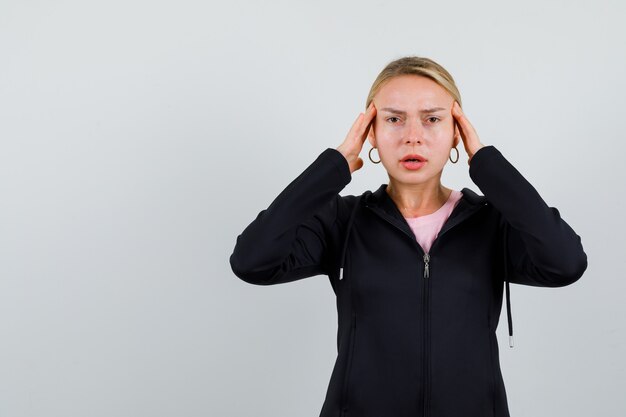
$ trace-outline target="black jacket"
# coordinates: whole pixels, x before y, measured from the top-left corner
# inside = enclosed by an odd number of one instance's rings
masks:
[[[229,263],[236,276],[249,283],[263,285],[284,283],[321,274],[328,276],[336,297],[338,314],[337,355],[320,417],[445,417],[509,417],[505,388],[500,368],[496,332],[502,304],[503,286],[506,281],[509,331],[512,337],[508,283],[547,287],[567,286],[579,279],[588,266],[580,238],[562,218],[556,208],[547,206],[536,190],[503,156],[493,145],[486,145],[473,154],[468,174],[485,196],[463,187],[462,197],[441,229],[429,253],[424,253],[408,224],[382,185],[374,192],[343,196],[338,194],[351,180],[348,162],[338,150],[329,147],[303,172],[284,189],[267,209],[261,211],[237,238]]]

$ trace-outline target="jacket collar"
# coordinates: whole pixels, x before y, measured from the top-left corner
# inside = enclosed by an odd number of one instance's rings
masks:
[[[412,239],[416,239],[410,227],[393,200],[386,192],[387,184],[382,184],[375,192],[367,191],[362,195],[364,204],[382,217],[394,224]],[[450,215],[449,219],[444,225],[439,233],[441,234],[467,218],[487,204],[487,200],[485,196],[479,195],[469,188],[462,188],[462,197]]]
[[[381,184],[377,190],[373,192],[367,192],[365,196],[365,201],[368,206],[381,208],[389,214],[394,215],[400,213],[396,205],[386,191],[388,184]],[[462,209],[469,209],[484,205],[487,201],[486,197],[478,194],[469,188],[464,187],[461,191],[462,193],[462,198],[458,205],[463,205]]]

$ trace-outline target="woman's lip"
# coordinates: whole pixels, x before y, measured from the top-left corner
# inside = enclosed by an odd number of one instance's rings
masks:
[[[417,170],[424,166],[426,162],[427,161],[404,161],[400,163],[407,169],[412,170]]]
[[[403,162],[409,159],[416,159],[420,161],[426,161],[428,160],[424,157],[418,154],[407,154],[409,155],[405,155],[401,160],[401,162]]]

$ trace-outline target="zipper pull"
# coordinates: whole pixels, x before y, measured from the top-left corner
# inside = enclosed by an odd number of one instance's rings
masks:
[[[340,267],[339,272],[339,279],[340,281],[343,277],[343,267]]]
[[[425,267],[424,274],[424,278],[428,278],[429,276],[429,263],[430,257],[428,253],[425,253],[424,256]]]

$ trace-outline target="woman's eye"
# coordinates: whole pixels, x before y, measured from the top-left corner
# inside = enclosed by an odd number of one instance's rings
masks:
[[[388,117],[390,118],[385,119],[393,124],[400,120],[398,117]],[[438,118],[433,116],[433,117],[428,118],[429,121],[432,121],[432,123],[435,123],[441,119]]]

